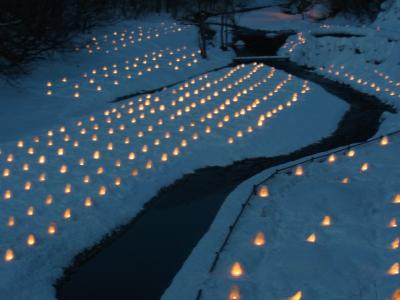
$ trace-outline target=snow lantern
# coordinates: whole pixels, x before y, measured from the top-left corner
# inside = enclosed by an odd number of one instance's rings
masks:
[[[400,194],[396,194],[396,196],[394,196],[392,203],[396,204],[400,204]]]
[[[71,215],[71,210],[72,209],[68,208],[64,211],[63,216],[63,218],[66,219],[70,219],[72,214]]]
[[[260,186],[257,192],[258,196],[264,198],[268,197],[269,195],[269,190],[267,186],[265,185],[261,185],[263,186]]]
[[[302,176],[304,173],[303,167],[300,165],[298,165],[295,169],[295,173],[294,171],[295,176]]]
[[[302,298],[302,291],[297,291],[294,295],[289,298],[289,300],[301,300]]]
[[[36,239],[34,235],[33,234],[29,234],[27,238],[26,243],[29,246],[34,246],[36,243]]]
[[[399,275],[400,271],[400,264],[397,262],[395,263],[391,266],[387,272],[388,275]]]
[[[50,224],[48,228],[48,234],[53,235],[56,233],[57,229],[56,225],[54,222]]]
[[[354,157],[355,155],[355,150],[351,149],[352,150],[350,150],[345,154],[349,157]]]
[[[91,207],[93,203],[92,202],[92,201],[91,197],[86,197],[84,201],[84,206],[87,207]]]
[[[331,221],[331,217],[329,216],[325,216],[322,221],[321,224],[321,226],[325,226],[326,227],[331,226],[332,222]]]
[[[381,146],[385,146],[389,144],[389,138],[386,136],[385,136],[381,138],[380,143]]]
[[[399,249],[400,243],[400,239],[398,238],[394,239],[391,243],[391,244],[390,248],[393,250]]]
[[[328,163],[334,163],[336,160],[337,159],[335,154],[330,154],[332,155],[329,155],[328,159]]]
[[[107,192],[107,190],[105,186],[100,186],[98,193],[99,196],[105,196]]]
[[[244,271],[240,263],[239,262],[235,262],[232,266],[230,272],[231,276],[237,278],[242,277],[244,273]]]
[[[240,299],[240,294],[239,287],[235,285],[233,286],[232,286],[229,293],[229,298],[227,299],[232,300],[240,300],[241,298]]]
[[[367,171],[369,167],[369,164],[367,163],[363,163],[360,170],[363,172]]]
[[[399,225],[397,225],[397,220],[396,218],[392,218],[389,223],[388,226],[390,228],[395,228]]]
[[[9,262],[10,262],[15,259],[14,253],[12,249],[7,249],[4,255],[4,261]]]
[[[315,243],[317,239],[316,235],[317,234],[313,233],[311,234],[307,237],[306,241],[310,243]]]
[[[253,241],[253,244],[256,246],[260,247],[264,245],[265,245],[265,236],[263,232],[258,232],[256,235],[256,236]]]

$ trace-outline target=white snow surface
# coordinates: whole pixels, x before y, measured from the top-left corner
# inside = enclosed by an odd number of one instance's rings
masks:
[[[126,54],[108,54],[101,49],[91,55],[85,50],[50,61],[40,62],[30,77],[21,80],[19,91],[6,86],[1,93],[5,111],[1,111],[2,126],[9,125],[1,130],[0,179],[0,252],[2,257],[0,271],[0,296],[5,299],[55,299],[53,284],[78,253],[100,241],[103,236],[119,226],[130,221],[161,188],[198,168],[213,165],[227,165],[236,160],[252,157],[284,154],[315,142],[333,132],[348,105],[315,85],[261,64],[242,65],[200,75],[167,89],[114,104],[107,103],[125,93],[161,86],[227,63],[233,54],[210,49],[210,58],[206,61],[200,60],[192,67],[176,61],[177,53],[170,54],[176,59],[172,64],[181,67],[178,71],[169,69],[167,60],[160,62],[160,69],[154,71],[154,77],[136,77],[129,82],[121,66],[125,65],[124,60],[144,54],[164,48],[163,55],[168,56],[166,47],[185,47],[186,58],[179,54],[186,63],[196,47],[193,28],[184,28],[180,31],[168,33],[157,41],[149,41],[147,46],[132,47]],[[123,73],[116,88],[107,79],[97,76],[104,65]],[[92,78],[110,91],[98,94],[88,82]],[[29,235],[34,235],[36,244],[27,245]],[[55,226],[55,234],[48,233],[50,225]],[[79,90],[80,97],[76,100],[72,93]],[[71,63],[73,57],[79,64],[79,68]],[[53,96],[46,96],[47,90],[53,90]],[[59,80],[67,76],[67,84]],[[88,74],[96,67],[96,74]],[[181,27],[171,24],[173,30]],[[46,88],[47,80],[53,84]],[[87,71],[87,78],[80,75]],[[79,89],[73,88],[77,82]]]
[[[336,161],[330,164],[326,158],[303,164],[304,176],[294,176],[295,167],[282,172],[262,184],[268,187],[270,194],[268,198],[253,196],[212,273],[208,273],[216,250],[222,243],[233,221],[255,184],[259,183],[273,173],[275,169],[266,170],[243,183],[229,195],[209,231],[199,243],[164,295],[162,299],[194,299],[200,287],[203,291],[201,299],[228,299],[232,286],[238,286],[242,299],[357,299],[390,299],[399,287],[396,265],[399,261],[398,251],[399,231],[396,226],[400,211],[400,204],[394,200],[399,191],[397,179],[400,160],[397,154],[400,146],[400,134],[389,138],[389,145],[381,146],[379,141],[355,149],[354,157],[348,157],[348,149],[336,153]],[[240,262],[245,274],[239,278],[232,277],[230,271],[234,262]],[[252,243],[258,232],[265,234],[266,244],[260,247]],[[322,226],[322,221],[326,215],[331,219],[331,226]],[[306,240],[314,232],[317,242],[311,243]],[[275,167],[281,169],[289,165],[304,162],[302,160]],[[367,171],[360,171],[365,162],[369,167]],[[344,178],[349,180],[348,184],[341,183]],[[294,297],[299,293],[303,294],[301,298]],[[392,268],[395,274],[388,274]]]

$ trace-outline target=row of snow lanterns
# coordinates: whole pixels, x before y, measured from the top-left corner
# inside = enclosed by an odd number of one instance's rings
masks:
[[[8,249],[6,252],[5,259],[6,261],[10,261],[14,258],[12,250]],[[56,227],[55,223],[49,224],[48,234],[56,234]],[[36,238],[32,235],[28,236],[27,244],[30,246],[34,245],[36,242]],[[71,216],[71,209],[66,209],[63,216],[64,219],[69,219]],[[67,194],[71,193],[72,187],[70,184],[67,184],[63,192]],[[46,157],[43,155],[39,157],[38,164],[46,164]],[[99,191],[99,196],[104,196],[106,193],[106,187],[102,186]],[[29,207],[26,215],[30,216],[34,215],[34,207]],[[101,154],[98,150],[93,153],[93,159],[99,159]],[[11,191],[5,193],[5,200],[10,200],[12,196]],[[85,199],[85,206],[90,207],[92,203],[89,197]],[[14,217],[10,217],[8,225],[13,226],[15,225],[15,221]],[[168,158],[166,153],[162,153],[161,161],[165,162]],[[57,155],[60,156],[64,155],[64,150],[59,150],[63,148],[59,148],[57,151]],[[152,165],[151,160],[146,163],[146,169],[150,169]],[[18,148],[23,148],[25,144],[21,141],[17,143]],[[7,155],[7,162],[13,162],[13,156]],[[48,197],[46,200],[46,204],[52,204],[52,197]],[[60,169],[60,173],[65,173],[67,168],[68,167],[64,167]],[[255,67],[255,70],[251,71],[252,74],[257,70],[263,66],[259,65]],[[244,77],[234,82],[240,84],[245,79]],[[54,131],[49,131],[47,136],[51,137],[54,135]],[[60,128],[60,132],[65,133],[66,131],[65,127]],[[10,177],[10,170],[5,172],[6,177]],[[185,147],[187,143],[182,140],[181,146]],[[174,155],[179,155],[179,149],[177,152],[174,148]],[[32,151],[34,153],[33,147],[28,148],[28,152]],[[79,164],[84,165],[84,160],[81,159]],[[82,126],[82,122],[77,122],[78,127]],[[38,143],[40,138],[34,138],[35,142]],[[120,179],[116,181],[116,185],[120,185]],[[234,71],[242,67],[244,66],[238,66]],[[79,143],[76,145],[74,141],[74,146],[79,147]],[[197,139],[194,134],[192,139]],[[232,75],[234,72],[229,72],[228,74]],[[170,106],[174,106],[174,102],[172,102]],[[115,113],[117,113],[115,109],[111,110]],[[109,115],[110,113],[105,112],[105,115]],[[90,120],[94,121],[95,119],[91,117]],[[67,140],[70,141],[71,137]],[[129,159],[135,159],[132,157]]]
[[[370,82],[364,79],[360,76],[358,76],[347,71],[345,71],[345,66],[341,65],[337,70],[334,65],[331,65],[326,68],[320,66],[319,71],[324,72],[332,75],[336,77],[342,77],[342,79],[346,79],[352,82],[354,82],[361,86],[367,87],[375,93],[381,93],[383,92],[387,94],[387,96],[400,98],[400,93],[397,92],[389,87],[383,88],[374,82]],[[391,78],[388,83],[393,84],[394,82]],[[383,74],[376,70],[375,71],[376,74]],[[382,75],[385,79],[390,77]],[[397,88],[397,83],[396,86]]]
[[[240,262],[236,261],[232,265],[229,272],[233,279],[241,278],[244,274],[244,268]],[[265,246],[266,242],[265,234],[262,232],[257,232],[252,242],[255,247],[261,247]],[[233,285],[230,289],[228,299],[231,300],[241,300],[240,288],[236,285]],[[258,197],[263,198],[268,198],[270,194],[269,188],[264,184],[258,186],[256,192]],[[389,268],[386,273],[391,276],[400,275],[400,263],[395,261]],[[332,226],[332,217],[326,214],[322,219],[320,225],[323,227],[328,227]],[[304,175],[304,167],[300,164],[293,168],[293,175],[299,177]],[[398,236],[390,243],[389,248],[392,250],[398,250],[400,247],[400,239]],[[306,241],[307,242],[312,244],[317,242],[317,236],[315,231],[307,236]],[[389,136],[384,136],[379,140],[379,145],[383,147],[389,145]],[[301,289],[289,298],[289,300],[301,300],[303,295]],[[394,216],[387,225],[388,228],[397,228],[398,226],[397,220]],[[337,161],[337,154],[330,154],[327,158],[327,163],[332,164]],[[393,204],[400,205],[400,192],[393,197],[391,201]],[[345,152],[345,155],[350,158],[354,157],[356,153],[354,149],[350,149]],[[400,300],[400,289],[396,289],[392,297],[393,300]],[[360,172],[367,172],[369,168],[369,163],[363,163],[360,168]],[[344,185],[348,183],[348,177],[346,177],[341,181]]]
[[[160,50],[158,53],[154,51],[151,53],[144,54],[142,59],[136,57],[133,61],[125,60],[124,65],[120,66],[117,64],[113,64],[110,66],[104,66],[99,69],[93,69],[90,74],[86,73],[83,74],[83,78],[87,80],[87,84],[95,87],[95,91],[100,92],[103,90],[103,86],[95,83],[103,80],[108,79],[111,85],[118,86],[120,83],[120,79],[125,79],[129,80],[136,76],[140,77],[146,73],[149,73],[164,66],[156,61],[164,57],[164,53],[172,57],[182,53],[179,57],[169,61],[166,65],[176,72],[183,67],[189,68],[198,63],[198,58],[199,50],[189,53],[182,52],[188,48],[185,46],[173,50],[168,48],[164,50]],[[73,95],[74,98],[80,98],[81,95],[79,90],[83,84],[76,83],[72,85]],[[47,93],[45,94],[52,97],[53,93],[54,83],[49,80],[46,84]],[[68,83],[67,77],[63,77],[60,81],[63,87]],[[143,68],[139,69],[139,68],[141,63]],[[125,73],[123,76],[120,74]]]
[[[282,48],[287,50],[290,53],[294,52],[296,48],[300,45],[302,45],[306,43],[306,40],[303,33],[302,32],[298,32],[296,36],[297,37],[297,41],[294,41],[292,40],[288,42],[286,42]]]
[[[127,48],[128,46],[132,46],[144,41],[159,38],[161,34],[167,34],[173,32],[179,32],[186,28],[175,25],[168,26],[163,28],[164,30],[160,32],[157,28],[151,28],[145,31],[143,31],[140,27],[135,34],[135,31],[128,32],[126,29],[121,32],[114,31],[110,38],[109,35],[104,35],[101,40],[95,36],[91,38],[91,43],[86,44],[84,48],[89,54],[93,54],[95,50],[98,52],[103,50],[107,55],[110,51],[117,51],[122,48]],[[76,47],[75,50],[80,51],[80,47]],[[112,45],[107,45],[106,43],[110,43]]]

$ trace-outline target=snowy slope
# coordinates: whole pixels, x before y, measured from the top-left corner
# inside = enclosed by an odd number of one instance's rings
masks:
[[[224,165],[243,158],[261,156],[272,156],[289,152],[314,142],[331,133],[348,106],[319,87],[277,70],[260,64],[237,66],[197,77],[184,83],[154,94],[135,98],[115,105],[109,105],[106,110],[66,121],[61,125],[20,141],[2,144],[0,158],[0,219],[3,224],[0,228],[1,241],[0,252],[4,255],[0,272],[0,294],[9,299],[46,299],[54,297],[53,283],[76,254],[96,242],[105,234],[117,226],[129,221],[160,188],[173,182],[184,174],[208,165]]]
[[[222,242],[229,228],[253,187],[272,174],[275,170],[268,170],[241,184],[227,199],[208,233],[200,242],[162,299],[194,298],[199,288],[203,291],[201,299],[240,299],[262,299],[394,299],[399,286],[399,241],[398,220],[400,216],[400,196],[397,179],[400,162],[397,154],[400,147],[400,134],[376,141],[368,145],[345,150],[310,163],[300,164],[304,173],[300,176],[295,176],[297,167],[293,167],[281,172],[270,180],[261,184],[269,189],[268,198],[253,196],[212,273],[208,273],[216,250]],[[240,268],[232,268],[236,261],[240,264]],[[281,169],[296,162],[275,168]]]
[[[375,22],[368,27],[336,26],[325,25],[318,29],[305,30],[288,39],[287,44],[280,50],[279,55],[288,55],[290,59],[302,65],[314,68],[316,72],[328,78],[351,85],[356,89],[369,94],[375,95],[390,104],[398,108],[400,97],[400,79],[398,75],[400,68],[400,54],[398,50],[400,45],[400,18],[400,1],[387,1],[385,5],[386,9],[380,14]],[[333,37],[331,34],[347,34],[356,36],[343,37],[339,36]]]
[[[30,65],[31,74],[19,77],[14,83],[0,81],[0,142],[15,140],[53,126],[60,125],[67,119],[106,109],[109,102],[116,98],[145,90],[157,88],[183,80],[187,77],[197,75],[209,70],[229,64],[233,55],[231,52],[225,52],[213,47],[209,47],[209,59],[205,60],[199,57],[197,42],[197,29],[193,26],[184,26],[177,24],[168,16],[154,17],[143,20],[131,20],[97,29],[91,34],[81,36],[76,40],[77,46],[85,42],[83,47],[77,48],[71,53],[57,53],[48,59]]]

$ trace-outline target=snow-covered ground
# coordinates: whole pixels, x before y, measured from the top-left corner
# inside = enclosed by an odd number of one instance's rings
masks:
[[[76,42],[80,44],[87,40],[84,47],[71,53],[59,53],[46,60],[37,62],[32,65],[30,74],[20,77],[10,85],[9,82],[0,81],[0,99],[1,103],[0,118],[0,142],[9,141],[28,136],[50,127],[63,124],[64,120],[107,109],[108,103],[116,98],[145,90],[161,87],[230,63],[233,56],[233,52],[225,52],[213,47],[209,47],[209,59],[205,60],[200,58],[197,45],[197,29],[193,26],[181,26],[166,16],[162,16],[133,21],[127,21],[95,30],[93,34],[81,36]]]
[[[224,239],[230,225],[255,185],[272,174],[275,170],[268,170],[241,184],[227,199],[208,233],[197,246],[162,299],[194,299],[200,287],[203,291],[201,299],[390,299],[399,287],[399,240],[398,219],[400,215],[400,196],[398,186],[400,134],[388,138],[389,145],[382,146],[379,140],[368,145],[344,150],[314,162],[300,164],[303,172],[302,176],[296,176],[297,166],[281,172],[260,186],[269,188],[268,198],[253,196],[212,273],[208,273],[216,250]],[[232,268],[237,261],[241,268]],[[234,297],[238,290],[240,297]],[[286,166],[277,166],[281,169]]]
[[[10,141],[1,143],[0,166],[0,219],[3,224],[0,228],[0,251],[3,257],[0,269],[0,294],[3,299],[53,299],[55,294],[52,285],[78,253],[97,242],[107,233],[132,219],[160,188],[170,184],[184,174],[208,165],[226,165],[235,160],[260,156],[273,156],[289,152],[315,142],[333,132],[348,105],[315,85],[261,64],[242,65],[204,74],[162,91],[113,104],[106,103],[124,93],[173,82],[229,61],[231,54],[212,50],[208,62],[199,61],[194,68],[182,62],[172,63],[183,69],[182,74],[168,67],[168,59],[159,62],[164,68],[151,70],[158,76],[143,80],[136,75],[131,86],[125,76],[118,77],[119,85],[114,88],[107,77],[93,76],[107,71],[100,71],[104,58],[108,55],[111,64],[114,56],[101,51],[90,53],[81,49],[76,55],[94,56],[92,63],[101,61],[96,68],[96,73],[83,77],[73,66],[69,70],[62,61],[44,63],[32,74],[33,82],[27,77],[20,82],[21,86],[32,84],[32,91],[26,95],[33,101],[30,105],[17,101],[24,97],[4,100],[16,110],[12,116],[1,111],[11,124],[19,128],[12,132],[2,129],[2,138]],[[194,28],[181,28],[183,30],[166,34],[167,39],[153,44],[164,50],[167,41],[174,40],[175,46],[186,47],[187,59],[193,60],[191,54],[195,48]],[[93,77],[98,84],[110,89],[109,93],[97,93],[87,81]],[[33,128],[32,122],[37,122],[40,129]],[[151,53],[149,48],[142,48],[143,53]],[[79,98],[75,99],[72,94],[78,90]],[[56,68],[57,64],[63,64],[66,69]],[[39,69],[49,73],[39,76]],[[35,103],[31,95],[39,95]],[[45,95],[49,89],[53,92],[51,96]],[[67,77],[66,83],[57,79]],[[17,124],[22,118],[26,123]],[[174,39],[168,35],[177,34]],[[52,86],[45,86],[48,80]],[[10,88],[3,93],[14,91]],[[77,81],[79,88],[73,86]],[[178,54],[172,54],[176,60]]]
[[[400,266],[398,221],[400,217],[400,194],[397,177],[399,164],[400,133],[359,147],[347,149],[313,162],[301,164],[303,172],[302,176],[296,176],[294,167],[277,175],[263,184],[270,191],[267,198],[253,196],[212,273],[208,273],[216,253],[224,240],[229,229],[255,185],[275,172],[275,168],[266,170],[242,184],[227,198],[208,232],[198,244],[164,295],[165,300],[181,298],[194,300],[200,288],[202,292],[201,299],[295,299],[400,299]],[[314,68],[316,72],[331,79],[347,84],[362,92],[374,95],[398,109],[400,100],[399,47],[400,1],[386,1],[383,6],[386,10],[380,14],[375,22],[368,26],[342,25],[325,23],[309,24],[294,19],[286,25],[274,29],[292,29],[298,31],[279,52],[297,63]],[[385,118],[377,136],[400,129],[399,115],[395,114]],[[257,19],[258,13],[262,20],[264,12],[255,10],[242,24],[261,29],[270,29],[268,22],[261,23]],[[359,35],[354,37],[330,36],[338,33]],[[280,169],[304,160],[276,167]]]

